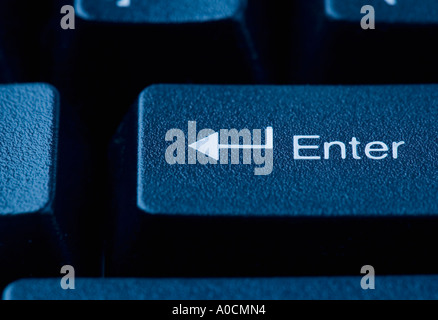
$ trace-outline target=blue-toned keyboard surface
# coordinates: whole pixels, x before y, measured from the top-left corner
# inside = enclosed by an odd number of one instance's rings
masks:
[[[434,254],[438,235],[438,46],[438,2],[431,0],[349,0],[299,0],[276,2],[265,0],[50,0],[43,3],[30,0],[1,0],[0,5],[0,290],[7,299],[435,299],[437,264]],[[376,290],[366,290],[361,286],[362,266],[371,266],[376,274]],[[75,269],[76,290],[69,290],[60,285],[66,267]]]

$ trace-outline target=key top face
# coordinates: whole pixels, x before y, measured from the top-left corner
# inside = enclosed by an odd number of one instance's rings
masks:
[[[111,22],[119,22],[164,24],[173,23],[193,23],[206,22],[218,20],[231,19],[237,15],[246,1],[238,0],[215,0],[211,1],[207,0],[176,0],[156,1],[108,0],[96,0],[92,1],[86,0],[76,0],[75,5],[79,16],[87,20]]]
[[[147,88],[140,96],[137,106],[121,126],[113,144],[112,166],[116,220],[112,225],[113,235],[107,258],[107,274],[112,276],[217,277],[319,275],[355,274],[362,265],[371,264],[383,274],[431,273],[437,266],[430,254],[436,240],[437,188],[437,113],[438,89],[436,85],[378,86],[212,86],[158,85]]]
[[[16,85],[0,86],[0,248],[0,287],[17,278],[33,276],[56,276],[59,272],[60,265],[65,264],[67,255],[60,230],[53,208],[55,192],[57,146],[58,136],[58,94],[51,86],[44,84],[24,84]]]
[[[58,100],[56,92],[49,85],[35,84],[33,85],[13,85],[0,87],[0,215],[6,215],[39,212],[43,212],[49,209],[54,197],[56,158]]]
[[[306,217],[333,216],[354,217],[425,216],[438,214],[437,151],[438,86],[432,85],[390,86],[254,86],[193,86],[164,85],[147,88],[141,95],[138,106],[138,143],[137,206],[143,212],[153,214],[220,216],[297,216]]]

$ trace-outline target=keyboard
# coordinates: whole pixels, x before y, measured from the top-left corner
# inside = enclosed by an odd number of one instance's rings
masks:
[[[438,299],[438,264],[434,254],[438,236],[438,3],[433,0],[298,0],[278,2],[263,0],[50,0],[43,3],[29,0],[1,0],[0,5],[0,291],[4,300],[311,300]]]

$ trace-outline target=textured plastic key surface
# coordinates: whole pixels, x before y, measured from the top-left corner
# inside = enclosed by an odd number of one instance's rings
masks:
[[[252,216],[316,216],[375,217],[436,215],[438,211],[437,159],[438,155],[437,133],[438,107],[438,85],[388,86],[281,86],[193,86],[163,85],[150,87],[143,92],[139,101],[139,111],[137,204],[140,209],[150,214]],[[197,132],[207,127],[219,133],[221,129],[258,129],[273,128],[273,169],[270,175],[254,175],[255,164],[231,164],[187,164],[187,139],[188,121],[196,121]],[[185,164],[167,164],[165,157],[166,149],[176,140],[165,141],[166,132],[173,128],[181,129],[186,136]],[[303,156],[320,156],[320,160],[294,160],[294,135],[317,136],[321,138],[299,140],[301,145],[319,145],[319,149],[298,151]],[[365,145],[375,141],[384,142],[388,147],[387,157],[378,161],[365,155]],[[324,159],[324,142],[343,141],[346,151],[346,159],[341,159],[339,146],[330,146],[330,159]],[[351,142],[353,136],[358,140],[357,155],[360,159],[354,159]],[[391,144],[402,142],[395,159]],[[380,157],[383,152],[369,153]],[[382,148],[373,144],[369,149]]]
[[[51,276],[56,276],[59,272],[60,265],[65,264],[67,255],[59,226],[60,216],[55,214],[53,207],[55,194],[58,133],[58,124],[59,104],[57,91],[49,85],[43,84],[24,84],[16,85],[0,86],[0,275],[0,288],[9,282],[22,277]]]
[[[3,294],[3,300],[67,300],[71,299],[86,300],[314,300],[318,299],[329,300],[407,300],[438,299],[438,277],[434,275],[426,276],[376,276],[376,290],[363,290],[360,285],[361,277],[321,277],[275,278],[193,279],[156,279],[134,278],[96,279],[78,278],[75,282],[75,290],[62,290],[59,284],[59,279],[28,279],[20,280],[7,287]]]
[[[378,24],[382,22],[389,23],[423,24],[438,24],[438,3],[434,0],[425,0],[421,1],[411,0],[371,0],[365,3],[360,0],[347,1],[337,0],[325,0],[326,8],[326,14],[333,19],[346,21],[357,22],[365,15],[360,13],[360,9],[365,5],[372,5],[376,12],[376,20]]]
[[[433,273],[437,265],[430,253],[435,247],[438,206],[437,165],[437,151],[438,85],[336,86],[238,86],[158,85],[147,88],[120,128],[112,144],[111,153],[116,218],[112,226],[114,233],[107,257],[107,275],[115,276],[219,277],[317,275],[354,275],[361,266],[371,264],[382,274]],[[225,148],[217,152],[218,163],[212,164],[215,153],[210,157],[188,146],[195,146],[208,153],[216,146],[241,145],[270,145],[265,131],[272,127],[272,173],[268,160],[270,152],[253,150],[245,165],[243,151],[239,150],[238,164],[232,164],[233,153]],[[299,156],[318,157],[318,160],[296,159],[294,141],[296,136],[320,136],[298,140]],[[233,129],[235,136],[240,133],[247,138],[228,139]],[[327,147],[329,159],[325,159],[325,143],[336,143]],[[341,156],[341,142],[345,149],[345,160]],[[188,164],[190,158],[192,163],[196,154],[198,163]],[[260,154],[264,154],[266,162],[260,162]],[[263,175],[256,175],[256,169],[262,170]]]
[[[58,99],[56,91],[48,85],[42,84],[34,84],[30,85],[13,85],[0,87],[0,216],[4,215],[39,212],[50,212],[55,190],[56,153],[58,124]]]
[[[76,0],[75,3],[78,15],[83,19],[95,21],[116,22],[145,23],[195,23],[229,19],[237,16],[244,7],[246,0],[176,0],[154,1],[130,1],[116,0],[109,2],[106,0]]]

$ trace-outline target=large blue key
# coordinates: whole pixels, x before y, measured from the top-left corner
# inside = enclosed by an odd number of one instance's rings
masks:
[[[58,275],[61,263],[67,261],[67,255],[63,245],[63,235],[60,231],[58,222],[53,211],[54,206],[56,182],[58,130],[59,99],[56,90],[45,84],[6,85],[0,87],[0,269],[1,279],[0,286],[11,280],[21,277]]]
[[[203,86],[159,85],[150,87],[143,92],[114,142],[116,182],[117,211],[116,234],[110,266],[122,274],[134,275],[151,273],[178,274],[231,274],[346,273],[365,264],[375,263],[381,272],[422,272],[437,267],[427,249],[434,245],[438,210],[437,157],[438,85],[386,86]]]

